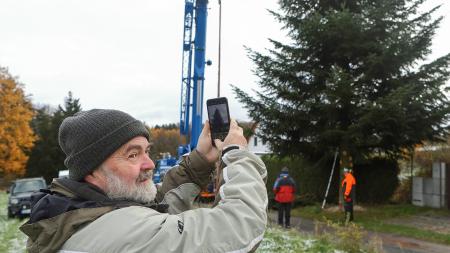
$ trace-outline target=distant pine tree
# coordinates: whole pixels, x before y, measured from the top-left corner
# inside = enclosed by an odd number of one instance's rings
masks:
[[[163,129],[167,130],[178,129],[179,131],[179,124],[177,123],[170,123],[166,124],[158,125],[158,124],[153,127],[155,129]]]
[[[51,182],[52,179],[58,176],[58,172],[65,169],[64,161],[65,155],[62,151],[59,145],[58,138],[59,127],[64,119],[82,110],[79,100],[74,98],[72,92],[69,91],[68,95],[64,100],[64,106],[59,105],[57,110],[53,112],[49,106],[43,106],[37,109],[37,113],[32,123],[34,131],[38,134],[38,140],[31,152],[30,157],[26,168],[27,176],[43,176],[47,182]]]
[[[50,182],[52,178],[56,177],[58,173],[58,169],[53,159],[54,155],[59,147],[57,140],[54,136],[54,131],[52,123],[52,117],[51,108],[47,104],[36,109],[36,114],[32,121],[32,127],[38,137],[33,148],[30,153],[30,158],[27,163],[26,168],[26,177],[39,177],[41,176],[45,178],[47,182]]]

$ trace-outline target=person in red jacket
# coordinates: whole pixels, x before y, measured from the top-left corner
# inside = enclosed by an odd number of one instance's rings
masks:
[[[283,216],[284,218],[284,228],[290,228],[290,213],[293,201],[295,197],[296,187],[295,181],[289,176],[287,167],[283,167],[279,176],[274,183],[273,190],[275,194],[275,201],[279,203],[278,208],[278,224],[283,227]]]
[[[344,202],[345,220],[345,224],[347,224],[354,219],[353,214],[353,202],[355,194],[355,189],[356,181],[353,175],[352,174],[352,170],[347,168],[344,168],[344,178],[341,184],[343,194]]]

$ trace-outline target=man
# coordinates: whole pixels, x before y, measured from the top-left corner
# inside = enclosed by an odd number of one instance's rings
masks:
[[[66,155],[65,164],[69,170],[69,179],[55,179],[47,192],[40,194],[33,207],[30,220],[20,228],[28,236],[27,251],[32,252],[247,252],[256,249],[263,237],[267,220],[266,214],[267,200],[264,179],[267,173],[263,162],[256,156],[246,150],[247,143],[242,130],[233,119],[229,133],[223,142],[215,139],[215,148],[211,142],[209,123],[206,122],[199,139],[197,148],[166,174],[161,188],[157,190],[152,182],[152,171],[155,166],[149,155],[149,134],[143,124],[124,112],[113,110],[95,109],[79,113],[64,120],[59,129],[59,144]],[[194,199],[209,180],[209,176],[221,150],[222,176],[218,205],[212,208],[202,208],[190,210]]]
[[[352,174],[352,170],[347,168],[344,168],[343,173],[344,171],[344,178],[341,184],[343,194],[344,204],[345,220],[345,224],[347,224],[352,221],[353,221],[353,201],[355,193],[355,189],[356,181]]]
[[[292,204],[295,198],[296,186],[295,181],[289,176],[287,167],[283,167],[279,176],[276,180],[274,184],[273,190],[275,194],[275,201],[279,203],[278,206],[278,224],[286,228],[290,228],[290,215]],[[284,217],[284,223],[282,222]]]

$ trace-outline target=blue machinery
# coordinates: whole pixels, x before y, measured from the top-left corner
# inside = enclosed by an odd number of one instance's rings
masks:
[[[185,0],[184,27],[183,41],[182,72],[181,99],[180,108],[180,135],[189,137],[190,143],[179,147],[178,154],[180,156],[189,152],[195,148],[202,128],[203,94],[205,64],[211,65],[209,61],[205,63],[206,28],[207,22],[207,8],[208,0]],[[195,35],[194,39],[191,38],[195,29]],[[194,73],[192,77],[192,69]]]
[[[180,107],[180,134],[190,140],[190,143],[178,147],[178,156],[180,157],[196,148],[202,128],[203,94],[205,64],[211,65],[211,61],[205,62],[206,29],[207,21],[207,8],[208,0],[185,0],[184,26],[183,41],[182,68],[181,102]],[[154,174],[153,181],[158,184],[169,169],[176,164],[176,158],[167,156],[157,161],[157,165]],[[195,31],[195,38],[191,37]]]

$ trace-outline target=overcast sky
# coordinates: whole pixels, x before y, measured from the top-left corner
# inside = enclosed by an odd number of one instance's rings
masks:
[[[75,97],[79,99],[84,110],[95,108],[109,108],[123,110],[150,125],[179,122],[184,1],[116,0],[0,0],[0,66],[8,67],[11,74],[19,76],[19,80],[25,84],[25,92],[31,96],[33,103],[56,105],[63,103],[68,91],[72,91]],[[269,38],[285,41],[281,27],[266,10],[278,10],[277,0],[222,0],[222,42],[221,95],[229,97],[231,116],[241,120],[248,120],[247,113],[236,100],[228,84],[234,84],[249,92],[253,89],[257,89],[256,80],[252,73],[253,65],[247,56],[244,45],[259,51],[270,48]],[[217,93],[218,0],[210,0],[207,33],[206,57],[214,63],[206,69],[204,99],[215,97]],[[446,16],[433,42],[431,60],[450,52],[450,2],[446,0],[428,0],[423,9],[439,4],[444,4],[438,14]]]

